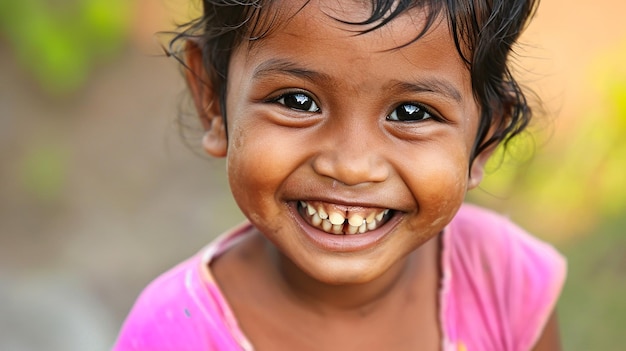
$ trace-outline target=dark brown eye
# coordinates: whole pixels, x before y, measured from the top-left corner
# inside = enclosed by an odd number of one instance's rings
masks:
[[[277,99],[276,98],[276,102],[283,105],[288,108],[299,111],[310,112],[319,112],[320,109],[316,103],[311,97],[304,93],[289,93],[281,96]]]
[[[434,117],[424,107],[416,104],[410,103],[404,103],[395,108],[387,117],[386,119],[392,121],[418,121],[428,119]]]

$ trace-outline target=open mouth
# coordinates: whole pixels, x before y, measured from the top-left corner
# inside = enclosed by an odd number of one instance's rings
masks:
[[[377,229],[388,221],[391,217],[393,212],[389,209],[359,208],[352,210],[348,210],[328,209],[320,203],[300,201],[298,203],[298,211],[308,224],[318,229],[330,234],[340,235],[349,234],[362,234]]]

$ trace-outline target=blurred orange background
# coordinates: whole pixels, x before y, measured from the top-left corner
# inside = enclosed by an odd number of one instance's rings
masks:
[[[211,160],[196,153],[199,139],[180,137],[176,120],[179,111],[191,111],[180,72],[174,60],[165,57],[158,43],[166,39],[153,33],[169,29],[199,13],[198,3],[181,0],[94,0],[22,1],[0,0],[0,255],[0,350],[108,350],[123,320],[137,295],[152,278],[200,249],[216,235],[244,219],[230,197],[222,160]],[[555,0],[542,2],[535,20],[523,37],[515,59],[522,82],[533,89],[543,100],[545,112],[537,117],[530,136],[521,137],[504,156],[495,158],[485,183],[467,198],[506,214],[538,236],[553,243],[568,257],[570,273],[559,308],[565,350],[623,350],[626,343],[626,238],[622,234],[626,224],[626,176],[626,26],[622,18],[626,3],[610,0],[591,3]]]

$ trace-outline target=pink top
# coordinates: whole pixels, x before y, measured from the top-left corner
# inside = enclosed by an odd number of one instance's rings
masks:
[[[550,246],[532,237],[503,217],[471,205],[464,205],[443,232],[442,275],[440,298],[440,317],[444,351],[526,351],[532,349],[553,309],[564,282],[566,271],[565,259]],[[143,291],[125,322],[113,351],[141,350],[146,351],[208,351],[253,350],[253,346],[239,328],[236,319],[213,277],[209,265],[212,260],[250,233],[251,224],[245,223],[217,239],[199,253],[156,279]]]

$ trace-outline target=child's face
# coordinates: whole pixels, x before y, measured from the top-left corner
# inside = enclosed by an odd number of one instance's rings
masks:
[[[205,139],[205,148],[214,155],[227,154],[229,180],[235,199],[246,216],[285,256],[310,276],[330,284],[364,283],[381,276],[391,267],[428,240],[437,235],[452,218],[463,201],[466,190],[479,182],[484,161],[479,156],[472,169],[468,169],[478,124],[478,108],[472,96],[469,72],[459,57],[444,19],[419,40],[401,49],[395,49],[416,37],[422,27],[423,15],[417,10],[398,18],[382,28],[363,35],[354,35],[355,26],[343,25],[328,15],[351,21],[363,20],[368,13],[354,1],[339,6],[337,1],[313,1],[288,22],[251,47],[242,44],[232,55],[227,91],[228,151],[214,140]],[[323,221],[342,223],[346,222],[330,228]],[[223,134],[215,133],[212,138],[223,138]]]

